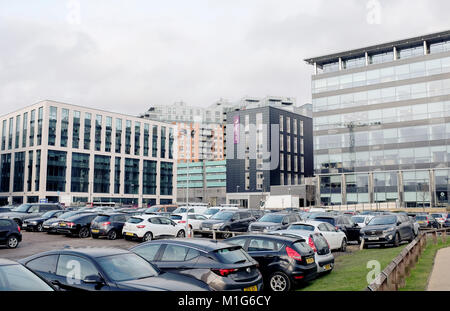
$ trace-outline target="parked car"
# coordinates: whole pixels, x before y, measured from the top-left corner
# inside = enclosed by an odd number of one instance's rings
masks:
[[[21,264],[17,262],[6,259],[0,258],[0,291],[55,291],[55,288],[48,282],[32,271]]]
[[[19,261],[48,281],[62,289],[71,290],[106,291],[142,291],[164,290],[187,291],[199,291],[210,290],[206,284],[191,277],[161,271],[143,258],[127,250],[112,248],[81,248],[77,249],[66,249],[49,251],[31,256]],[[74,267],[79,267],[79,273],[73,273]]]
[[[443,225],[443,227],[447,227],[445,228],[450,227],[450,218],[447,218]]]
[[[122,236],[122,230],[125,223],[131,216],[123,213],[112,212],[114,213],[98,214],[92,221],[90,226],[90,230],[92,238],[96,239],[102,236],[106,236],[110,240],[114,240]]]
[[[417,222],[420,226],[422,228],[436,228],[436,229],[440,227],[440,225],[436,219],[434,217],[426,215],[417,215],[415,218]]]
[[[317,268],[317,273],[328,273],[332,271],[334,267],[334,256],[331,251],[329,244],[326,239],[321,233],[304,230],[281,230],[277,231],[271,232],[271,234],[277,234],[287,236],[294,236],[299,237],[304,239],[313,250],[315,254],[315,260]]]
[[[204,214],[208,208],[208,206],[206,205],[190,205],[186,206],[181,206],[175,209],[172,213],[174,214],[189,213]]]
[[[347,241],[360,241],[360,232],[361,228],[357,224],[353,222],[349,216],[345,215],[333,215],[325,216],[319,215],[311,219],[322,222],[326,222],[332,225],[337,229],[341,230],[345,233],[347,237]]]
[[[145,209],[141,209],[127,208],[118,208],[120,209],[116,209],[115,212],[118,212],[126,214],[132,216],[138,215],[142,215],[145,211]]]
[[[21,228],[27,231],[36,231],[41,232],[44,230],[43,227],[43,223],[47,220],[51,219],[55,219],[64,214],[64,211],[60,210],[54,210],[46,212],[39,217],[26,219],[23,223]]]
[[[186,237],[185,226],[176,223],[172,220],[167,217],[163,216],[153,215],[142,215],[140,216],[134,216],[128,219],[124,225],[122,230],[122,234],[126,240],[136,239],[140,239],[143,241],[149,241],[153,239],[166,236],[179,237]]]
[[[64,220],[69,218],[75,215],[82,214],[87,214],[92,212],[90,212],[81,210],[77,210],[75,211],[71,211],[65,212],[58,217],[49,219],[43,222],[43,231],[49,233],[56,233],[56,229],[58,224],[61,220]]]
[[[63,210],[62,206],[58,204],[54,204],[48,203],[49,204],[33,203],[28,203],[17,206],[9,212],[2,213],[2,218],[6,218],[13,219],[22,228],[22,224],[26,219],[39,217],[43,215],[45,212],[55,210]]]
[[[367,224],[374,216],[370,215],[355,215],[351,217],[352,221],[358,225],[361,228],[365,227]]]
[[[398,215],[392,214],[394,215],[383,215],[374,217],[367,225],[367,226],[361,229],[361,237],[364,241],[364,245],[365,249],[369,245],[378,245],[383,246],[387,244],[392,244],[397,247],[402,241],[407,241],[411,242],[414,238],[414,227],[408,216],[400,214]]]
[[[347,238],[345,233],[334,226],[326,222],[322,222],[309,220],[303,222],[295,223],[288,227],[287,230],[295,232],[297,230],[302,230],[321,233],[325,238],[329,244],[331,250],[337,250],[345,252],[347,247]]]
[[[172,214],[169,218],[176,222],[176,223],[186,227],[186,222],[188,225],[189,229],[199,230],[201,223],[205,220],[207,220],[207,217],[201,214],[197,214],[189,213],[188,214],[184,213],[182,214]]]
[[[429,215],[434,218],[439,224],[440,225],[442,226],[448,217],[448,214],[446,213],[433,213]]]
[[[211,217],[215,214],[221,211],[226,210],[235,210],[240,209],[236,206],[234,205],[231,205],[227,206],[217,206],[208,208],[203,214],[206,218],[210,218]]]
[[[173,213],[178,207],[178,205],[174,205],[157,205],[151,206],[151,207],[146,209],[144,213],[147,214],[158,214],[163,213],[167,215]]]
[[[214,215],[209,219],[202,222],[200,230],[208,230],[240,232],[247,232],[249,225],[253,222],[257,220],[248,210],[242,209],[237,210],[228,210],[222,211]],[[225,233],[222,237],[227,238],[231,236],[231,234]]]
[[[273,291],[288,291],[294,288],[298,284],[307,282],[316,278],[317,272],[317,268],[314,257],[314,252],[303,238],[261,234],[255,235],[245,235],[233,237],[225,240],[226,242],[241,246],[253,258],[258,262],[260,270],[263,276],[265,287]]]
[[[133,252],[156,265],[160,270],[194,277],[200,280],[207,281],[208,285],[214,290],[222,291],[225,290],[233,290],[254,291],[262,289],[263,282],[261,274],[257,267],[257,262],[248,255],[241,247],[232,244],[202,239],[190,239],[161,240],[142,243],[130,249]]]
[[[14,220],[10,219],[1,219],[0,217],[0,245],[5,245],[9,248],[16,248],[22,240],[22,236],[20,227],[18,225]]]
[[[286,229],[289,225],[296,222],[301,221],[301,219],[297,213],[293,212],[280,212],[276,213],[272,213],[266,214],[256,221],[250,224],[248,230],[250,232],[270,232],[270,231]]]
[[[57,233],[64,234],[67,236],[77,236],[80,238],[86,238],[90,236],[90,228],[92,220],[96,217],[99,213],[92,212],[94,213],[87,213],[77,214],[70,217],[66,219],[59,221],[56,230]]]

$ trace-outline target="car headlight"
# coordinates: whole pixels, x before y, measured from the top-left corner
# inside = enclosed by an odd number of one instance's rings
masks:
[[[391,232],[395,230],[395,228],[390,228],[383,230],[382,233],[385,234],[391,233]]]
[[[211,227],[214,229],[218,229],[221,228],[223,224],[221,223],[217,223],[219,224],[215,224]]]

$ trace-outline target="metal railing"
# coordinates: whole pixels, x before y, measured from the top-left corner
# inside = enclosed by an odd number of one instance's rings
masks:
[[[367,286],[366,291],[396,291],[400,288],[404,287],[406,278],[409,276],[411,271],[415,266],[426,246],[428,237],[431,235],[434,244],[437,244],[438,240],[438,233],[445,244],[447,237],[447,232],[450,228],[443,228],[439,229],[428,230],[420,232],[418,236],[402,250],[400,254],[392,260],[392,261],[378,276],[371,284]]]

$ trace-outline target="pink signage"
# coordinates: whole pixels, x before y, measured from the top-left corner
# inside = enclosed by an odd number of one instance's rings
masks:
[[[240,136],[240,116],[234,116],[233,122],[234,130],[234,144],[239,144]]]

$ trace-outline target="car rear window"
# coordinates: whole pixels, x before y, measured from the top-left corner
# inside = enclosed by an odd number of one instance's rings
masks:
[[[335,220],[334,218],[326,217],[318,217],[314,218],[314,220],[319,221],[326,222],[332,225],[335,225]]]
[[[227,248],[219,249],[214,251],[219,261],[219,262],[228,264],[249,262],[252,258],[240,247],[229,247],[231,248]]]
[[[104,215],[99,215],[101,216],[97,216],[94,220],[96,222],[101,222],[108,221],[110,218],[110,216]]]
[[[318,251],[319,250],[324,250],[329,248],[326,240],[323,236],[316,234],[314,235],[313,236],[313,240],[315,245]]]
[[[314,231],[314,226],[305,224],[293,224],[288,228],[294,230],[299,230]]]
[[[131,217],[128,221],[128,223],[134,223],[132,224],[140,223],[144,220],[141,218],[135,217]]]
[[[427,220],[427,216],[416,216],[416,220]]]
[[[181,220],[182,218],[182,216],[180,215],[172,215],[171,214],[170,219],[175,220]]]
[[[294,243],[293,244],[294,249],[298,251],[301,254],[309,253],[311,251],[311,247],[305,242],[303,241],[299,241]]]

